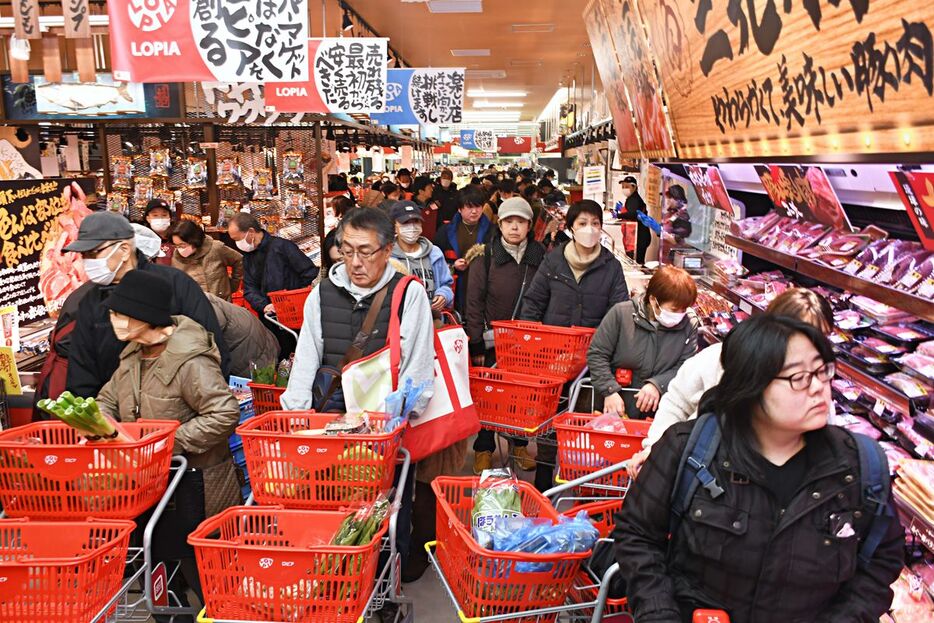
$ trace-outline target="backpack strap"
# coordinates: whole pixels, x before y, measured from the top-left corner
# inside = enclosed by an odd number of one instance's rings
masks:
[[[870,565],[875,551],[882,541],[894,516],[894,512],[889,502],[891,482],[886,455],[880,445],[866,435],[848,431],[856,443],[859,456],[862,500],[865,508],[870,512],[871,518],[869,529],[861,544],[858,555],[860,565],[866,568]]]
[[[682,455],[670,504],[670,518],[669,533],[673,538],[699,486],[707,490],[711,497],[715,499],[724,493],[709,469],[719,447],[721,439],[721,432],[715,413],[706,413],[698,418]]]

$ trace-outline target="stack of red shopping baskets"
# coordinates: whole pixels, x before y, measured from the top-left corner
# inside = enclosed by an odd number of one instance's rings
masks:
[[[565,413],[555,419],[554,427],[556,431],[558,448],[558,460],[562,481],[569,481],[578,479],[615,464],[628,460],[642,448],[642,442],[647,435],[652,421],[630,420],[622,421],[625,432],[595,430],[589,426],[599,415],[579,413]],[[594,480],[588,485],[610,487],[620,489],[628,484],[628,473],[624,470],[618,470],[609,475]]]
[[[524,321],[493,321],[497,368],[472,368],[471,373],[471,394],[484,427],[508,434],[522,436],[539,436],[549,431],[556,413],[562,386],[579,375],[586,365],[586,353],[594,333],[593,329],[574,327],[559,327]]]
[[[274,306],[276,314],[276,320],[281,324],[291,329],[297,330],[301,329],[303,322],[304,305],[312,289],[311,287],[301,288],[302,289],[275,291],[268,294],[271,302]]]
[[[583,562],[592,552],[548,554],[536,554],[490,551],[478,545],[471,534],[471,515],[479,479],[438,477],[431,485],[437,498],[437,558],[441,573],[450,586],[460,608],[462,620],[519,613],[531,610],[556,607],[564,603]],[[528,483],[520,481],[518,485],[523,515],[530,517],[541,517],[557,523],[559,516],[549,501]],[[527,619],[519,617],[516,621],[543,623],[554,621],[556,615],[542,615]],[[519,563],[541,563],[546,570],[538,571],[519,570]]]
[[[150,420],[121,426],[132,441],[84,443],[76,430],[61,422],[36,423],[0,432],[0,501],[7,516],[22,518],[0,521],[0,621],[15,623],[54,621],[62,623],[86,623],[94,618],[121,589],[129,537],[136,525],[132,520],[164,496],[178,422]]]
[[[405,425],[387,431],[388,415],[368,413],[370,433],[330,435],[321,434],[337,415],[303,411],[272,411],[252,418],[238,427],[255,501],[264,506],[232,508],[204,522],[188,539],[194,547],[205,596],[205,611],[213,620],[305,621],[319,623],[356,623],[374,590],[380,548],[388,527],[388,517],[369,542],[350,546],[329,544],[341,523],[353,509],[372,503],[391,486]]]

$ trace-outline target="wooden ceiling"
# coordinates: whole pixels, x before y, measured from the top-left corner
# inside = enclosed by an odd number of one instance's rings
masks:
[[[504,70],[507,77],[500,79],[468,77],[467,89],[526,91],[525,98],[496,98],[505,101],[522,101],[521,114],[520,121],[534,121],[562,83],[566,85],[576,77],[578,85],[591,85],[592,55],[581,14],[588,0],[484,0],[482,13],[430,13],[427,3],[396,0],[346,0],[348,4],[379,34],[390,38],[390,43],[411,66],[465,67],[469,70]],[[489,49],[490,56],[454,57],[451,49]],[[547,25],[543,28],[531,28],[548,32],[514,32],[514,26]],[[465,110],[473,110],[473,97],[465,99]],[[328,15],[329,30],[334,17]]]

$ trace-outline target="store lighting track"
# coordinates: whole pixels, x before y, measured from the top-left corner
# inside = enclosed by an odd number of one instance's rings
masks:
[[[455,57],[489,57],[491,53],[490,49],[451,49],[451,55]]]
[[[473,108],[521,108],[525,105],[521,102],[514,102],[492,101],[479,100],[473,102]]]
[[[554,23],[520,23],[516,24],[512,24],[512,33],[549,33],[554,32],[555,28]]]
[[[524,97],[529,94],[525,91],[511,91],[507,90],[499,91],[488,91],[481,89],[469,89],[467,92],[467,96],[473,98],[495,98],[502,97],[506,98],[519,97]]]
[[[429,12],[437,14],[460,13],[481,13],[483,9],[482,6],[482,0],[429,0],[427,3]]]

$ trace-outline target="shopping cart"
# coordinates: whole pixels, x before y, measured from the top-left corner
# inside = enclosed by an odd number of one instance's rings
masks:
[[[624,420],[625,432],[601,431],[588,427],[600,415],[570,412],[559,415],[556,419],[554,425],[557,434],[559,475],[555,480],[559,484],[588,475],[608,465],[623,464],[639,451],[651,425],[651,420]],[[627,470],[619,470],[601,479],[590,482],[584,490],[624,495],[631,481]]]
[[[469,369],[471,394],[482,427],[507,435],[525,437],[537,437],[550,431],[552,422],[557,411],[563,380],[557,377],[536,376],[494,368],[475,368]]]

